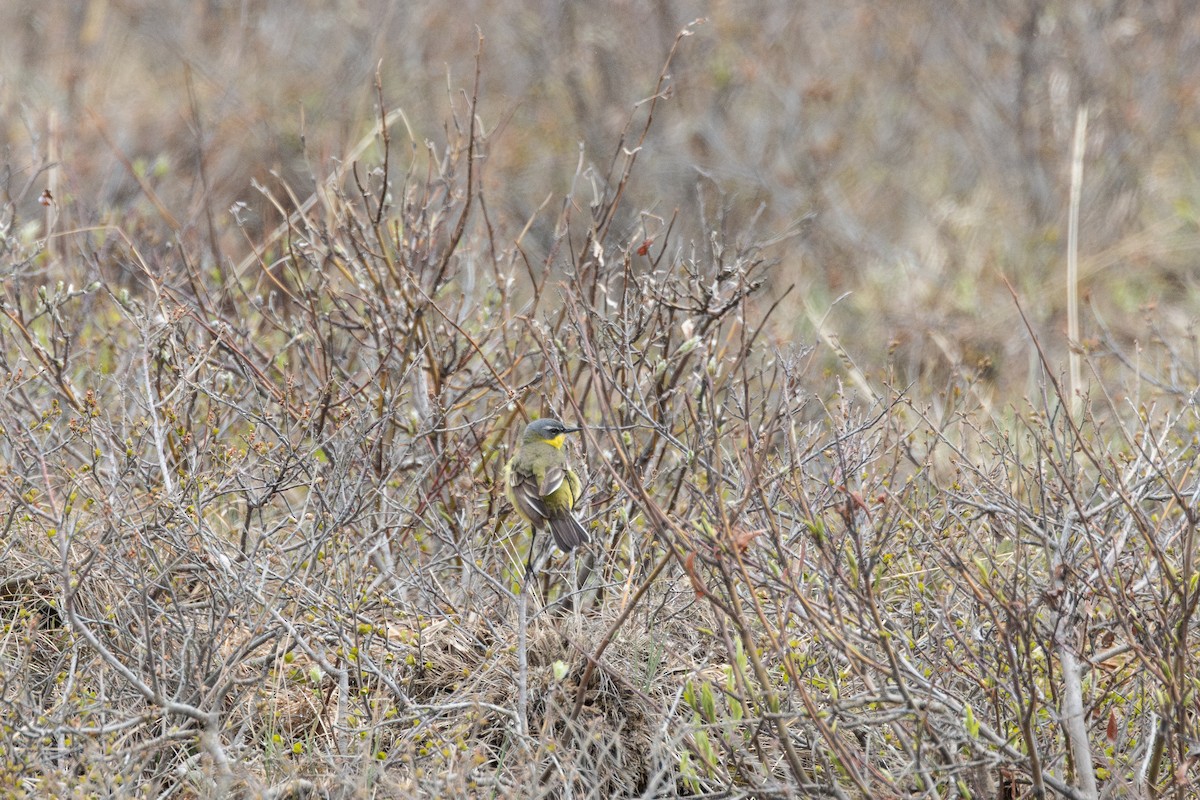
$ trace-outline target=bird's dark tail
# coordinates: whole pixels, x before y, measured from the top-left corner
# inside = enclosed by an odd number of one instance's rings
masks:
[[[568,513],[559,516],[553,517],[548,520],[551,531],[556,544],[561,551],[568,552],[588,541],[588,536],[587,532],[573,514]]]

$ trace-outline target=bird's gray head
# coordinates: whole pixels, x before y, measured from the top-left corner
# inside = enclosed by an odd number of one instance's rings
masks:
[[[523,442],[546,442],[558,447],[562,446],[564,434],[580,431],[580,427],[570,427],[557,420],[550,418],[543,418],[532,421],[526,428],[523,437]]]

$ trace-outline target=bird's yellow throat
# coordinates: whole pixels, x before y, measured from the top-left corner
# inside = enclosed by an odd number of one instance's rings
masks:
[[[565,434],[560,434],[550,439],[545,439],[541,440],[546,444],[549,444],[557,449],[561,449],[565,441]]]

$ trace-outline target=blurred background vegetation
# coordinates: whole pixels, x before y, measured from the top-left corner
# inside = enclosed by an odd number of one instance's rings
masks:
[[[628,203],[642,214],[623,221],[626,238],[655,238],[678,210],[676,242],[708,240],[699,209],[730,237],[780,238],[774,293],[794,284],[783,336],[810,342],[819,323],[872,375],[891,369],[898,381],[934,380],[962,367],[1017,393],[1030,388],[1034,368],[1005,279],[1012,283],[1051,354],[1065,354],[1064,244],[1072,129],[1078,107],[1089,110],[1082,202],[1081,275],[1086,304],[1083,347],[1129,348],[1161,331],[1190,338],[1196,313],[1197,180],[1200,14],[1183,2],[909,2],[889,4],[759,0],[752,2],[504,2],[426,3],[265,0],[154,3],[129,0],[88,0],[76,3],[12,3],[0,10],[0,129],[6,185],[23,221],[40,220],[39,193],[50,184],[60,204],[59,231],[132,218],[156,234],[167,259],[174,237],[206,239],[210,213],[225,241],[212,258],[281,220],[253,183],[307,193],[376,122],[376,71],[389,107],[402,109],[414,142],[444,141],[453,99],[472,83],[477,32],[485,38],[479,114],[486,142],[482,175],[493,223],[518,228],[534,219],[524,244],[533,258],[545,257],[553,237],[553,215],[534,213],[543,202],[560,203],[580,163],[606,168],[634,105],[647,97],[676,32],[703,17],[671,67],[668,102],[646,141]],[[244,203],[241,232],[226,226],[233,203]]]

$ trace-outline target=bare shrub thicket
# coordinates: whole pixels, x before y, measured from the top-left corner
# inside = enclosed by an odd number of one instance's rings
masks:
[[[0,462],[3,490],[0,585],[4,792],[29,795],[188,796],[696,796],[1188,797],[1197,756],[1195,411],[1180,383],[1096,389],[1077,419],[1047,367],[1043,393],[994,416],[982,411],[967,375],[939,392],[920,386],[857,397],[814,367],[813,348],[779,336],[777,301],[764,293],[780,243],[752,230],[726,231],[720,206],[704,210],[705,241],[676,241],[672,223],[622,204],[661,97],[662,83],[638,109],[605,168],[581,170],[555,218],[549,257],[528,259],[520,231],[494,227],[479,183],[489,149],[471,96],[460,97],[444,143],[401,147],[386,112],[373,153],[330,175],[309,203],[266,188],[287,224],[253,241],[241,263],[212,264],[184,243],[151,259],[134,229],[112,227],[71,234],[54,258],[4,239]],[[592,546],[570,558],[542,551],[529,630],[529,719],[518,720],[515,600],[530,539],[503,502],[497,476],[524,419],[549,413],[588,425],[574,460],[586,465]]]

